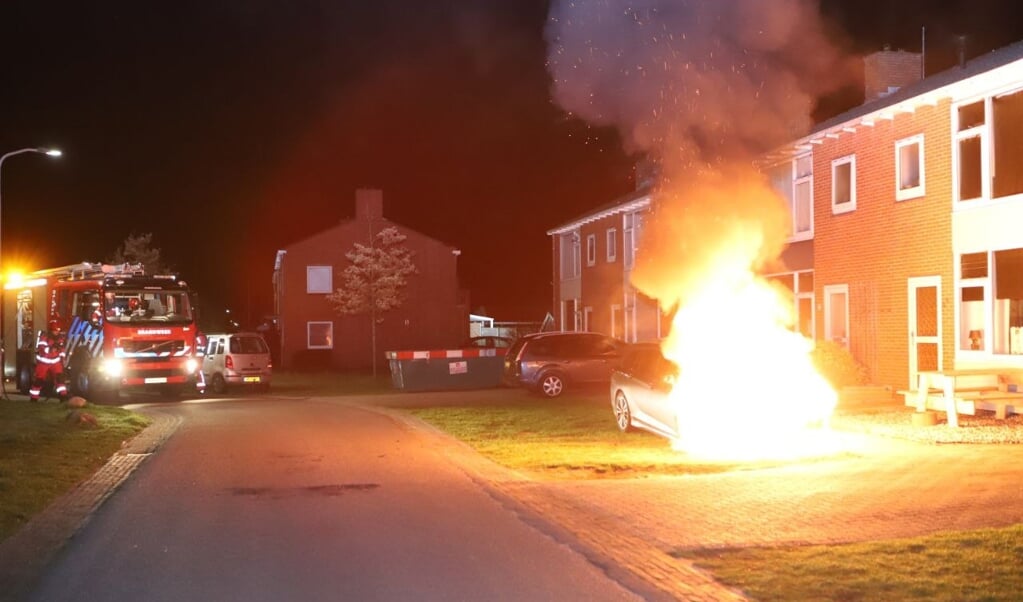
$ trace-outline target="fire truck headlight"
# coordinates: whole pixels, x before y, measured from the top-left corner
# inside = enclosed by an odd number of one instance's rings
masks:
[[[113,359],[104,361],[101,367],[101,371],[108,376],[116,378],[122,376],[124,367],[123,364],[120,360],[114,360]]]
[[[185,368],[186,372],[190,374],[196,372],[199,366],[198,361],[194,358],[189,358],[185,364]]]

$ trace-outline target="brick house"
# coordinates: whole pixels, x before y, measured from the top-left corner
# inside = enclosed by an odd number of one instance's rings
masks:
[[[644,218],[650,212],[652,184],[655,174],[650,164],[640,164],[637,168],[637,185],[634,191],[592,211],[547,231],[552,240],[554,275],[553,300],[555,328],[559,330],[600,332],[629,342],[657,340],[667,332],[663,313],[657,301],[638,292],[630,283]]]
[[[799,328],[806,336],[843,343],[867,368],[872,384],[915,389],[917,371],[997,366],[1023,368],[1023,190],[1023,43],[1017,43],[922,80],[919,54],[886,50],[865,58],[866,103],[816,126],[809,134],[762,158],[762,166],[774,186],[789,202],[793,222],[791,239],[782,258],[786,268],[766,276],[784,283],[795,293]],[[629,214],[640,224],[650,196],[634,196],[549,231],[554,240],[555,304],[563,317],[603,296],[628,298],[628,269],[619,270],[622,281],[580,267],[579,256],[591,236],[620,223],[623,228]],[[569,330],[581,326],[569,318],[560,323]],[[635,338],[654,332],[635,325]]]
[[[412,251],[417,273],[410,276],[405,290],[406,302],[399,308],[387,313],[377,327],[377,365],[386,368],[385,350],[442,349],[457,346],[466,337],[468,321],[468,302],[466,293],[459,288],[457,274],[458,250],[383,217],[383,196],[381,190],[359,189],[355,197],[355,216],[278,251],[273,276],[275,311],[278,316],[282,368],[289,369],[318,367],[360,371],[372,365],[370,319],[368,315],[339,316],[325,297],[343,284],[342,275],[349,262],[345,255],[357,243],[368,245],[373,237],[384,228],[393,227],[408,238],[402,243]]]

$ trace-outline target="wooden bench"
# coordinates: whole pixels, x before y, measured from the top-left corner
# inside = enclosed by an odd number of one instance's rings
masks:
[[[956,390],[954,397],[955,406],[957,414],[970,415],[976,415],[978,410],[988,410],[994,411],[996,419],[1005,419],[1009,413],[1009,407],[1013,409],[1012,413],[1023,413],[1023,392],[1006,392],[1000,391],[996,388],[978,388],[973,390]],[[906,406],[915,407],[920,411],[931,409],[941,411],[948,411],[948,404],[943,391],[932,389],[927,392],[924,408],[919,406],[920,394],[915,390],[901,390],[896,393],[902,395]]]

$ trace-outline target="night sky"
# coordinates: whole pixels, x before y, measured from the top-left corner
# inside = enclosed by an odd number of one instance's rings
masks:
[[[631,190],[633,157],[624,150],[618,129],[573,118],[552,100],[544,32],[550,6],[541,0],[354,1],[256,0],[149,2],[113,0],[98,3],[6,0],[0,7],[0,154],[28,146],[56,146],[65,152],[60,160],[32,154],[8,158],[2,170],[2,261],[5,267],[39,268],[108,258],[129,234],[151,232],[163,255],[197,289],[204,311],[219,315],[227,306],[249,327],[271,310],[271,274],[275,251],[352,215],[356,187],[381,187],[388,218],[461,249],[460,274],[474,309],[504,320],[540,320],[551,305],[550,243],[546,230]],[[1012,1],[935,2],[923,0],[894,2],[830,0],[819,3],[835,45],[848,53],[873,51],[885,44],[918,52],[925,26],[929,73],[955,64],[957,36],[963,35],[968,58],[1023,39],[1023,24]],[[826,118],[858,102],[854,77],[843,88],[819,101],[814,118]],[[669,0],[620,3],[658,7]]]

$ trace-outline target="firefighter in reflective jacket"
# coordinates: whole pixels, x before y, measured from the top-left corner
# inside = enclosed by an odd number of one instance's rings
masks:
[[[200,331],[197,330],[195,344],[195,357],[198,363],[196,378],[196,386],[198,394],[204,394],[206,389],[205,377],[203,371],[203,365],[206,348],[208,341],[207,336]]]
[[[63,366],[66,354],[65,349],[66,339],[57,320],[50,320],[48,327],[48,331],[40,333],[36,346],[36,362],[33,382],[30,391],[30,400],[38,401],[44,385],[48,380],[52,380],[54,391],[63,402],[67,397],[67,388],[64,382]]]

